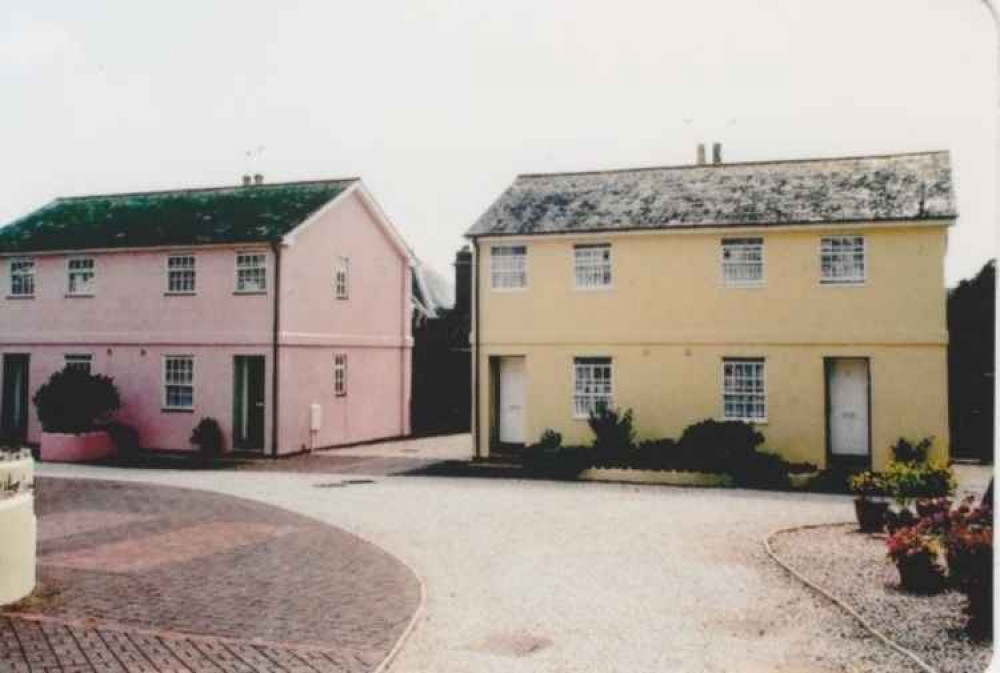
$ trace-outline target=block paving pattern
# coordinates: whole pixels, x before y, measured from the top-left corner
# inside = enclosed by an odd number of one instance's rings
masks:
[[[0,673],[95,673],[133,671],[156,673],[236,672],[241,673],[358,673],[375,669],[399,638],[419,603],[419,582],[405,566],[378,548],[340,530],[288,512],[249,501],[183,489],[87,480],[40,479],[36,482],[36,512],[39,517],[39,598],[11,607],[0,618]]]

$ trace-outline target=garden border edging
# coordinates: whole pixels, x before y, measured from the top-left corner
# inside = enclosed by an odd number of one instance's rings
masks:
[[[835,523],[807,524],[777,529],[767,534],[763,540],[763,544],[766,554],[784,570],[806,586],[840,608],[856,621],[861,627],[890,648],[900,654],[907,657],[926,673],[940,673],[925,662],[915,653],[899,644],[874,627],[855,610],[840,599],[803,575],[792,566],[780,558],[774,550],[771,541],[779,535],[804,530],[841,526],[847,522]]]
[[[581,481],[671,485],[677,486],[712,487],[727,487],[732,485],[732,478],[729,474],[718,473],[631,469],[632,468],[588,468],[580,473],[577,478]]]

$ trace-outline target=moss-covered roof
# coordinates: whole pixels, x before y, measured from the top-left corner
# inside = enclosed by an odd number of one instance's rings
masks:
[[[956,217],[949,153],[943,151],[894,155],[668,167],[577,173],[520,175],[468,232],[467,236],[510,235],[674,228],[755,226],[920,219],[948,219]]]
[[[278,240],[357,180],[353,179],[268,184],[260,185],[60,198],[0,229],[0,253],[115,248],[204,245],[210,244],[267,242]]]

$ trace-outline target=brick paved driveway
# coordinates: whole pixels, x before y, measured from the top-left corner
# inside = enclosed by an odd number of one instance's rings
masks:
[[[367,671],[379,664],[401,635],[419,602],[419,583],[407,568],[380,549],[338,529],[260,503],[185,489],[101,481],[39,479],[36,506],[39,522],[39,599],[26,602],[0,617],[0,671],[109,671],[169,671],[300,672]]]

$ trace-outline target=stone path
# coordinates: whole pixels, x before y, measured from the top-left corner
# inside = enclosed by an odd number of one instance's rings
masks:
[[[37,479],[36,513],[39,517],[39,592],[30,600],[9,609],[0,622],[0,671],[151,671],[313,672],[370,671],[384,659],[408,624],[420,600],[420,583],[405,566],[378,548],[350,534],[308,518],[254,502],[185,489],[85,480]]]

